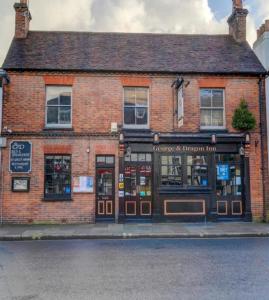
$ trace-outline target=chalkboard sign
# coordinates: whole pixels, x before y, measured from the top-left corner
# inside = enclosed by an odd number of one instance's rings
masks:
[[[10,172],[15,173],[27,173],[31,172],[32,145],[31,142],[25,141],[13,141],[12,143],[11,141],[10,152]]]

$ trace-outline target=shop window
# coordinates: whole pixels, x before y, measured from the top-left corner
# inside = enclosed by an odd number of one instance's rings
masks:
[[[65,199],[67,200],[71,198],[71,155],[46,155],[45,158],[45,199],[53,199],[58,200]]]
[[[212,129],[210,128],[216,129],[221,129],[225,128],[225,120],[224,97],[224,90],[222,89],[201,89],[200,92],[200,109],[201,117],[200,115],[201,123],[201,128],[208,129]]]
[[[166,185],[172,186],[170,185],[179,186],[183,184],[182,163],[182,159],[181,155],[162,155],[161,158],[161,185],[168,186]]]
[[[188,155],[187,158],[187,184],[190,186],[208,186],[208,169],[206,156],[202,155]]]
[[[71,96],[72,88],[67,86],[47,86],[46,89],[46,127],[67,128],[71,127],[72,103]]]
[[[232,196],[241,196],[242,192],[241,171],[241,165],[240,161],[241,161],[240,155],[234,154],[220,154],[216,156],[216,166],[217,170],[216,171],[217,175],[216,184],[217,196],[221,197]]]
[[[149,114],[148,109],[149,111],[149,105],[148,94],[149,96],[148,88],[134,87],[125,87],[124,90],[124,127],[129,128],[148,128],[149,124],[148,125]]]

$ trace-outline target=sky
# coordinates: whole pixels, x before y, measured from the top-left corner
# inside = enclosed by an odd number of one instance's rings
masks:
[[[140,32],[179,33],[187,34],[192,33],[207,34],[228,33],[227,19],[231,12],[232,8],[232,0],[30,0],[30,10],[33,18],[30,25],[30,30],[57,30],[80,31],[99,31]],[[14,34],[15,22],[15,14],[13,6],[15,0],[0,0],[0,18],[1,22],[0,31],[0,66],[1,66],[6,54]],[[247,26],[247,37],[250,44],[252,45],[256,38],[256,29],[263,23],[265,19],[269,19],[269,0],[244,0],[244,5],[249,11]]]

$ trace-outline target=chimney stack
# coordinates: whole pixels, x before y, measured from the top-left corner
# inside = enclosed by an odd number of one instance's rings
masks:
[[[30,1],[26,0],[20,0],[20,2],[14,4],[14,8],[16,12],[15,29],[15,38],[17,38],[21,39],[26,38],[29,30],[29,24],[31,20],[31,15],[29,9],[28,2]]]
[[[233,10],[231,15],[228,19],[229,29],[229,34],[238,42],[245,42],[246,40],[246,19],[248,14],[248,10],[243,8],[243,4],[242,0],[232,0],[233,2]]]
[[[266,20],[264,24],[263,23],[257,31],[257,39],[259,39],[265,32],[269,32],[269,19],[267,20]]]

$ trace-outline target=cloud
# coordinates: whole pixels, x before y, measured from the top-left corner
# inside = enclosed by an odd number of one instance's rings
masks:
[[[210,7],[207,0],[103,0],[30,0],[30,8],[33,18],[30,29],[38,30],[109,31],[132,32],[191,33],[201,33],[205,34],[224,33],[228,33],[227,16],[220,20],[217,19]],[[13,8],[14,0],[0,0],[0,5],[1,9],[0,14],[1,21],[0,34],[0,64],[1,64],[12,38],[14,31],[14,22],[15,16]],[[259,18],[264,18],[269,17],[269,11],[268,0],[250,0]],[[254,15],[248,17],[248,39],[251,43],[256,39]]]

